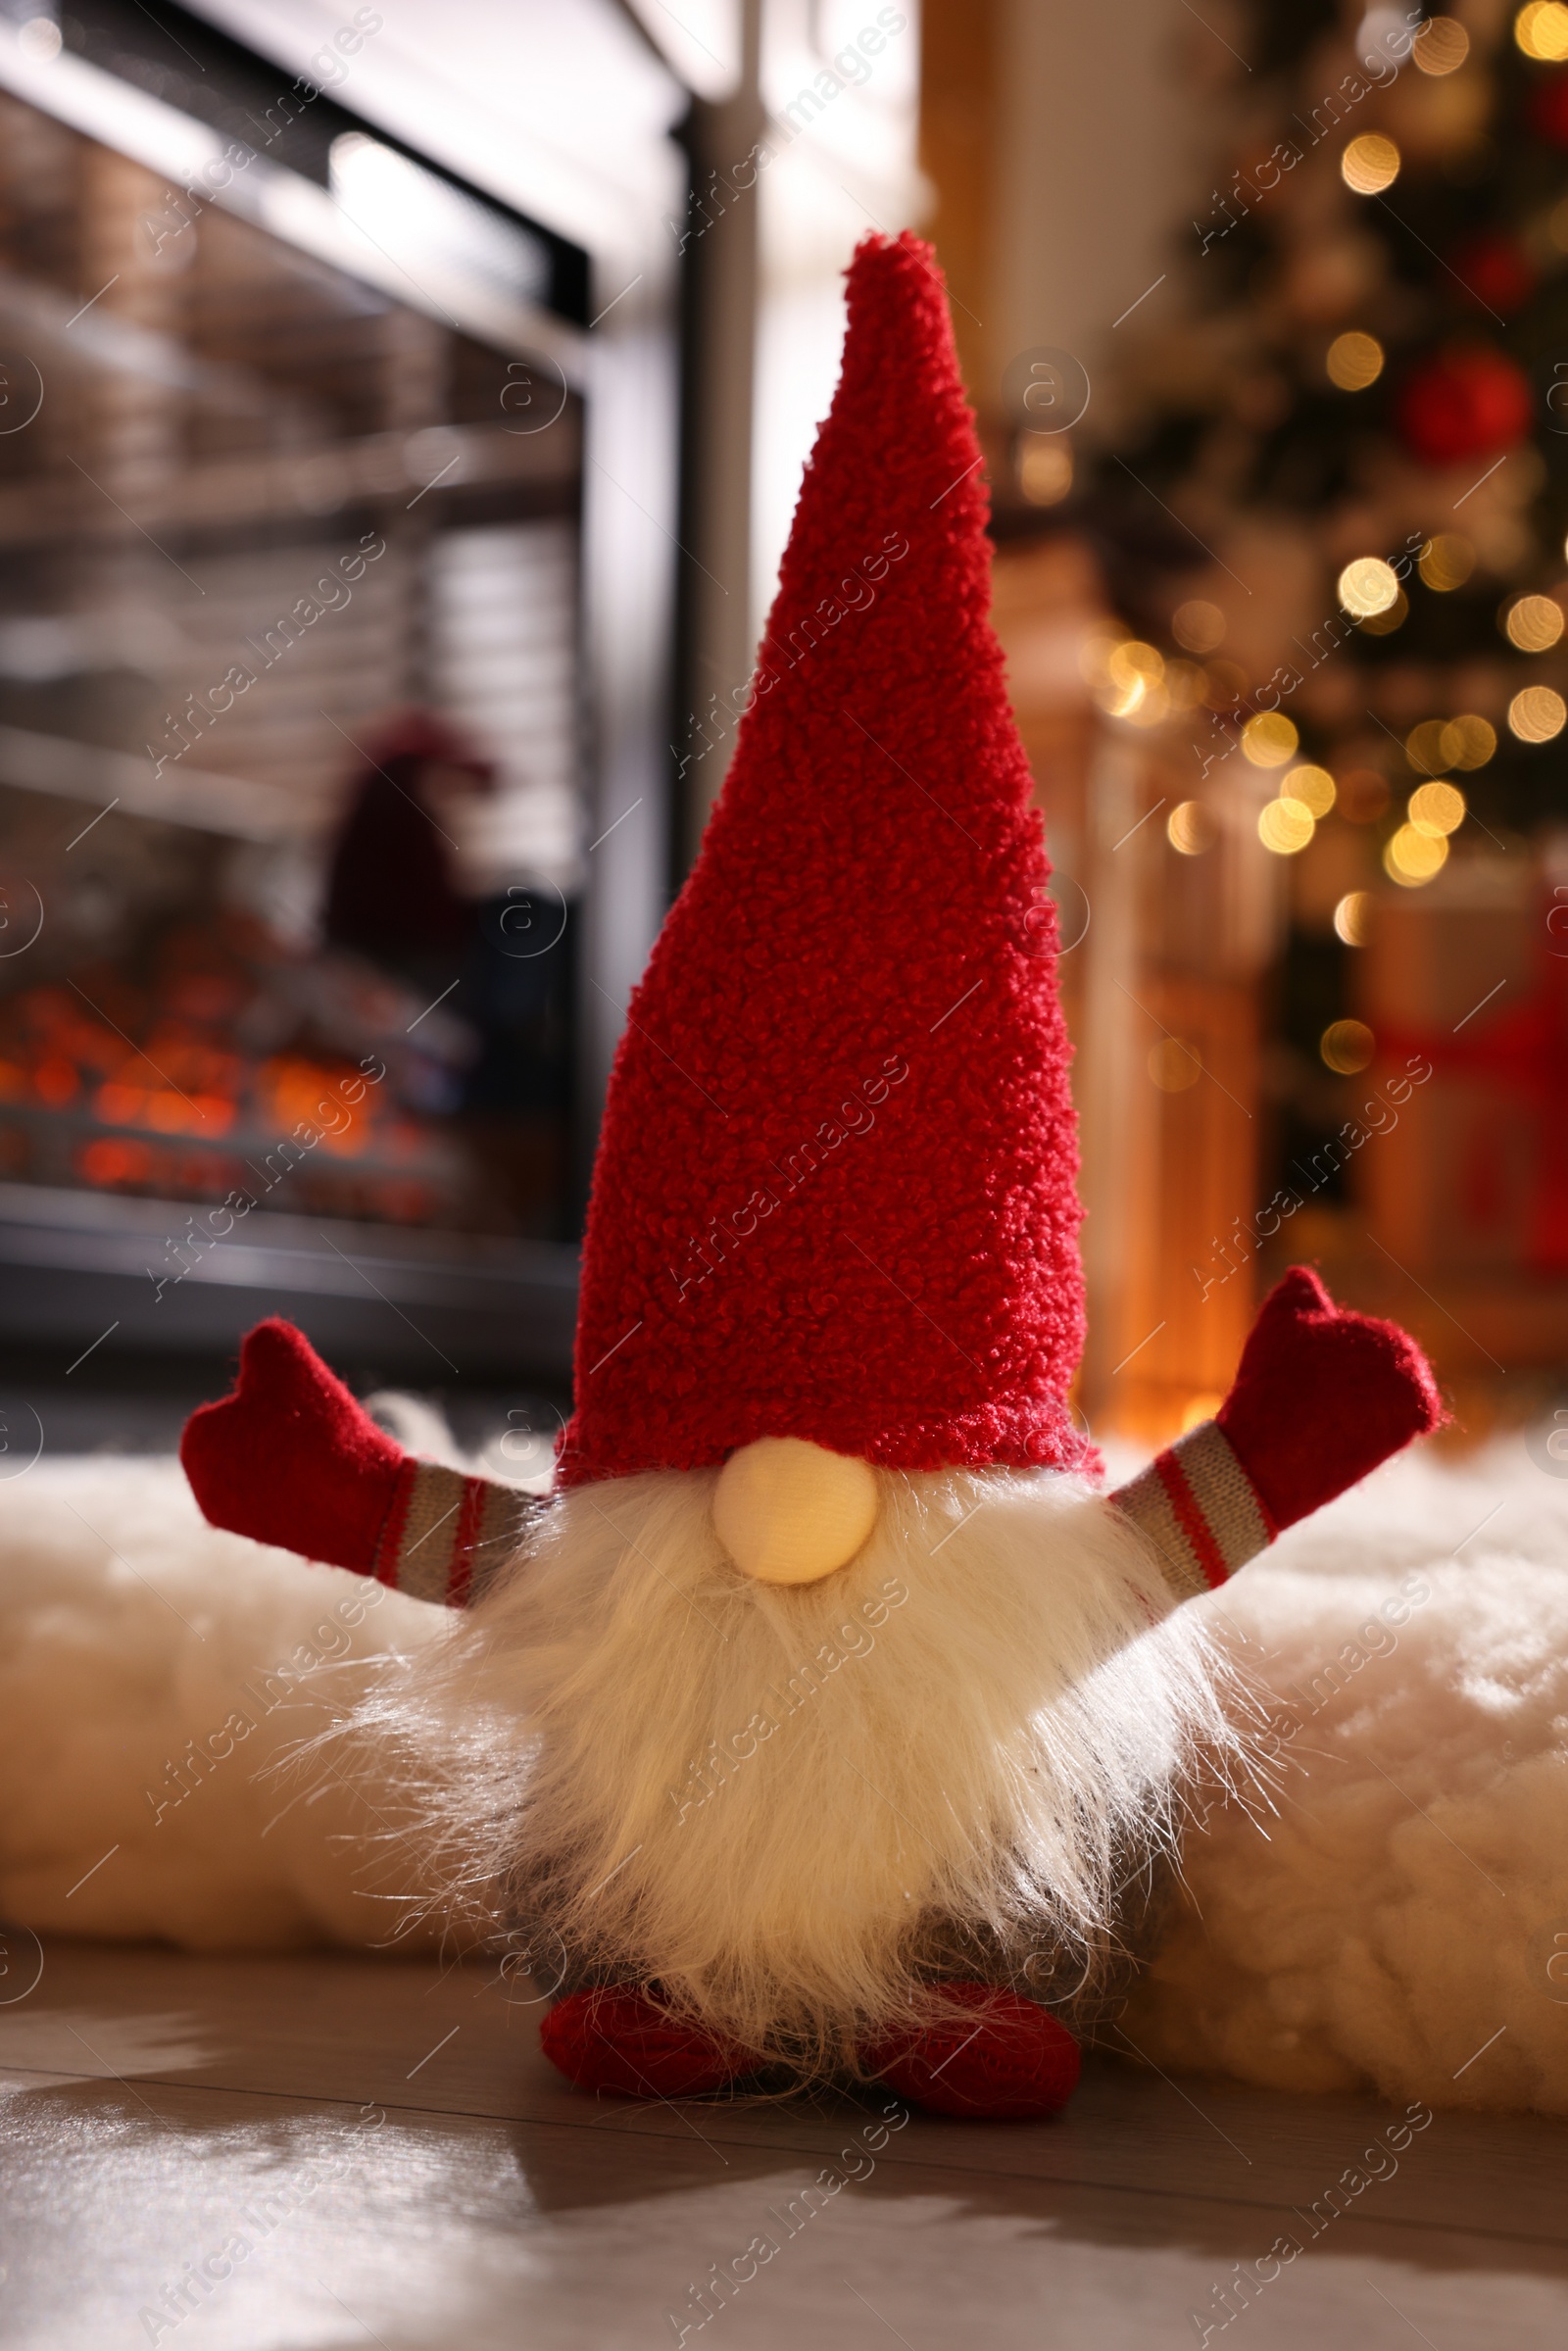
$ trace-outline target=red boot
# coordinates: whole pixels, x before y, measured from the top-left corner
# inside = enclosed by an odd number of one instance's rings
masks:
[[[975,2119],[1030,2119],[1052,2114],[1064,2105],[1079,2081],[1080,2052],[1070,2033],[1043,2008],[1011,1992],[973,1983],[951,1983],[938,1986],[940,1997],[953,2007],[952,2018],[910,2033],[894,2035],[862,2054],[865,2067],[906,2100],[933,2112]]]
[[[548,2059],[578,2088],[646,2097],[691,2096],[712,2091],[757,2070],[757,2058],[662,2009],[640,1987],[625,1985],[571,1993],[554,2006],[541,2025],[541,2046]]]

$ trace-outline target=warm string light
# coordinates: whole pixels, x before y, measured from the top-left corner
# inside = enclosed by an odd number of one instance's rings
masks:
[[[1329,1069],[1340,1075],[1356,1075],[1369,1065],[1375,1054],[1376,1041],[1373,1032],[1364,1022],[1346,1017],[1331,1024],[1323,1031],[1319,1046],[1320,1057]]]
[[[1373,636],[1382,636],[1393,632],[1401,626],[1409,612],[1409,602],[1401,587],[1396,592],[1394,603],[1382,612],[1361,618],[1357,624],[1363,633]]]
[[[1420,890],[1443,872],[1469,812],[1463,779],[1494,760],[1500,735],[1526,745],[1550,744],[1568,725],[1568,686],[1525,685],[1487,718],[1472,710],[1425,719],[1405,736],[1408,773],[1374,749],[1372,756],[1393,771],[1397,798],[1389,815],[1389,782],[1369,767],[1337,775],[1303,755],[1297,726],[1279,710],[1250,716],[1220,700],[1227,663],[1211,660],[1226,639],[1225,615],[1215,604],[1193,598],[1175,608],[1164,642],[1210,663],[1210,704],[1240,724],[1240,746],[1250,768],[1265,770],[1270,798],[1256,813],[1256,834],[1264,850],[1281,857],[1300,855],[1325,819],[1378,825],[1377,835],[1359,846],[1369,865],[1382,834],[1382,869],[1400,890]],[[1407,598],[1392,565],[1370,553],[1344,564],[1337,583],[1342,611],[1371,635],[1397,629],[1422,592],[1450,597],[1471,586],[1475,601],[1447,613],[1445,625],[1485,632],[1496,595],[1495,574],[1521,568],[1478,518],[1473,524],[1487,555],[1477,581],[1477,546],[1458,530],[1437,532],[1420,549]],[[1516,655],[1542,657],[1568,641],[1568,588],[1560,596],[1513,592],[1496,612],[1496,627]],[[1386,378],[1389,358],[1378,336],[1358,327],[1326,331],[1315,347],[1323,373],[1338,394],[1358,395]],[[1169,704],[1174,660],[1155,671],[1136,645],[1123,652],[1121,676],[1108,664],[1102,706],[1144,725],[1162,688]],[[1368,200],[1393,187],[1402,168],[1399,146],[1380,130],[1348,140],[1338,162],[1345,187]],[[1458,73],[1470,58],[1471,35],[1455,17],[1435,17],[1423,24],[1410,49],[1411,65],[1430,81]],[[1183,857],[1201,857],[1224,832],[1229,840],[1241,810],[1185,799],[1164,819],[1168,845]],[[1550,2],[1512,10],[1515,41],[1525,56],[1556,64],[1568,62],[1568,6]],[[1376,1058],[1378,1041],[1364,1022],[1345,1018],[1323,1028],[1318,1049],[1324,1067],[1346,1078],[1358,1074]],[[1333,934],[1345,948],[1365,949],[1390,889],[1381,884],[1333,896]],[[1195,1086],[1203,1066],[1194,1048],[1169,1037],[1149,1053],[1150,1078],[1165,1092]],[[1313,885],[1338,862],[1309,860]],[[1324,845],[1349,855],[1349,837],[1332,833]],[[1342,432],[1350,429],[1348,411],[1336,405]],[[1565,199],[1563,248],[1568,252],[1568,203]],[[1396,722],[1410,725],[1408,705]]]
[[[1385,869],[1408,887],[1430,880],[1446,859],[1447,836],[1463,821],[1467,805],[1446,771],[1479,769],[1495,755],[1495,728],[1477,712],[1420,721],[1403,745],[1410,766],[1442,787],[1434,797],[1412,796],[1408,816],[1384,851]],[[1158,724],[1172,711],[1199,708],[1234,664],[1169,660],[1145,640],[1096,638],[1086,642],[1081,658],[1082,672],[1107,714],[1147,727]],[[1257,817],[1257,838],[1273,855],[1296,856],[1311,842],[1318,823],[1338,808],[1351,824],[1374,822],[1387,805],[1387,785],[1374,769],[1351,769],[1340,781],[1323,766],[1308,762],[1292,766]],[[1239,740],[1246,760],[1264,771],[1288,766],[1299,749],[1298,729],[1282,711],[1256,712],[1243,723]],[[1346,566],[1338,581],[1342,605],[1375,622],[1392,589],[1400,609],[1405,602],[1391,567],[1378,558],[1362,558]],[[1564,613],[1555,599],[1526,595],[1506,608],[1502,624],[1521,650],[1544,650],[1564,631]],[[1516,694],[1508,710],[1509,728],[1524,742],[1549,741],[1568,720],[1568,708],[1552,688],[1531,687]],[[1170,846],[1183,857],[1201,857],[1218,837],[1215,819],[1203,803],[1189,799],[1173,808],[1164,826]],[[1225,620],[1217,606],[1191,599],[1172,614],[1172,634],[1192,649],[1212,647],[1223,639]],[[1429,542],[1420,562],[1436,569],[1452,548],[1470,556],[1468,542],[1452,537]]]
[[[1411,46],[1411,58],[1423,73],[1436,77],[1448,74],[1464,64],[1469,54],[1470,38],[1463,24],[1453,18],[1439,16],[1430,19],[1417,34]]]
[[[1332,773],[1320,766],[1305,763],[1290,770],[1280,788],[1280,797],[1294,799],[1303,804],[1315,820],[1320,820],[1331,812],[1336,803],[1337,787]]]
[[[1533,745],[1547,742],[1560,733],[1568,716],[1568,707],[1561,696],[1551,688],[1536,685],[1522,689],[1510,702],[1507,716],[1510,731],[1522,742]]]
[[[1495,731],[1486,719],[1472,712],[1455,716],[1444,725],[1440,737],[1438,766],[1471,771],[1485,765],[1494,754],[1497,740]]]
[[[1281,797],[1268,802],[1260,811],[1257,820],[1258,837],[1265,849],[1276,855],[1287,856],[1298,854],[1309,844],[1316,830],[1315,819],[1306,804],[1295,798]]]
[[[1475,565],[1475,550],[1470,541],[1458,533],[1439,533],[1430,540],[1417,559],[1417,569],[1424,584],[1435,592],[1447,593],[1461,587],[1470,577]]]
[[[1525,55],[1540,62],[1558,63],[1568,59],[1568,6],[1561,5],[1561,0],[1531,0],[1531,4],[1521,8],[1514,19],[1514,35],[1517,45]]]
[[[1339,576],[1337,590],[1343,609],[1357,620],[1374,617],[1392,610],[1400,599],[1401,593],[1398,581],[1391,565],[1380,558],[1364,557],[1348,563]]]
[[[1314,837],[1317,823],[1334,809],[1339,795],[1336,780],[1327,769],[1309,762],[1292,767],[1280,783],[1278,795],[1259,811],[1255,827],[1262,846],[1274,856],[1295,856],[1306,848]],[[1290,726],[1293,750],[1297,730]]]
[[[1070,494],[1073,484],[1073,462],[1070,448],[1061,434],[1027,433],[1020,437],[1016,464],[1018,486],[1026,501],[1039,507],[1049,507],[1059,503]]]
[[[1218,831],[1210,813],[1200,802],[1191,800],[1179,804],[1167,817],[1166,832],[1171,846],[1184,856],[1195,857],[1204,854],[1212,845]]]
[[[1375,903],[1372,892],[1354,891],[1342,896],[1336,906],[1333,917],[1333,929],[1344,945],[1357,948],[1364,947],[1369,940]]]
[[[1407,805],[1407,818],[1416,831],[1432,839],[1446,839],[1463,823],[1467,810],[1464,796],[1452,783],[1446,780],[1436,780],[1423,784],[1410,795]]]
[[[1100,707],[1109,715],[1143,725],[1155,724],[1168,714],[1171,704],[1165,681],[1165,662],[1157,648],[1138,640],[1090,639],[1083,651],[1081,667]]]
[[[1177,658],[1167,662],[1156,647],[1139,640],[1095,638],[1086,643],[1081,658],[1082,672],[1100,708],[1111,716],[1141,727],[1156,726],[1172,713],[1199,709],[1209,692],[1209,679],[1200,664]]]
[[[1293,722],[1282,713],[1275,711],[1256,713],[1245,722],[1241,732],[1241,746],[1245,758],[1253,765],[1266,769],[1282,766],[1293,758],[1298,746],[1298,733]]]
[[[1186,710],[1198,709],[1206,699],[1210,682],[1204,669],[1196,663],[1178,659],[1167,663],[1163,680],[1174,710]]]
[[[1224,613],[1212,603],[1195,599],[1183,603],[1174,612],[1171,625],[1173,637],[1185,650],[1200,655],[1212,654],[1224,640],[1227,625]]]
[[[1450,762],[1444,759],[1442,748],[1446,722],[1437,718],[1421,721],[1405,738],[1404,750],[1407,762],[1417,772],[1430,777],[1441,773]]]
[[[1433,879],[1446,863],[1448,856],[1448,840],[1442,835],[1434,836],[1419,829],[1414,823],[1406,822],[1397,829],[1385,846],[1383,854],[1384,868],[1392,880],[1404,887],[1419,887]]]
[[[1468,807],[1463,792],[1447,776],[1432,775],[1432,766],[1446,749],[1462,750],[1476,766],[1492,756],[1496,737],[1486,721],[1469,713],[1448,721],[1429,720],[1413,729],[1405,749],[1411,766],[1430,777],[1409,793],[1404,820],[1384,845],[1382,860],[1386,874],[1401,888],[1420,888],[1434,879],[1447,861],[1450,838],[1464,822]],[[1343,939],[1348,936],[1337,909],[1335,927]],[[1359,918],[1352,911],[1345,918],[1352,927]],[[1359,939],[1346,938],[1348,944],[1361,944]]]
[[[1173,1036],[1166,1036],[1151,1049],[1148,1058],[1149,1074],[1160,1091],[1171,1093],[1185,1092],[1198,1082],[1202,1073],[1202,1061],[1195,1048]]]
[[[1474,713],[1463,713],[1446,720],[1434,718],[1420,722],[1406,738],[1404,750],[1409,766],[1427,777],[1437,777],[1453,768],[1468,771],[1484,766],[1495,753],[1496,733],[1487,720]]]
[[[1382,344],[1370,334],[1351,330],[1340,335],[1330,344],[1325,363],[1330,380],[1341,390],[1355,392],[1367,388],[1379,378],[1386,363]]]
[[[1399,149],[1392,139],[1379,132],[1367,132],[1354,137],[1344,150],[1341,160],[1341,176],[1352,193],[1364,196],[1378,195],[1393,184],[1398,173],[1401,162]]]
[[[1526,594],[1507,606],[1499,616],[1501,626],[1510,643],[1517,649],[1528,654],[1537,654],[1549,650],[1563,636],[1564,612],[1554,599],[1539,594]]]
[[[1412,731],[1406,748],[1411,764],[1431,778],[1409,794],[1405,818],[1383,851],[1385,869],[1403,886],[1417,886],[1433,877],[1446,859],[1449,838],[1464,822],[1468,807],[1463,792],[1446,776],[1432,777],[1430,760],[1442,745],[1465,753],[1475,766],[1491,756],[1496,738],[1486,721],[1467,713],[1457,719],[1427,721]],[[1311,843],[1319,823],[1341,806],[1351,822],[1372,822],[1387,804],[1387,785],[1372,771],[1350,770],[1341,782],[1319,764],[1301,763],[1283,775],[1277,796],[1263,806],[1256,819],[1257,838],[1268,852],[1281,857],[1298,855]],[[1353,891],[1340,900],[1334,917],[1335,930],[1345,944],[1363,945],[1370,899]],[[1172,844],[1190,855],[1196,804],[1182,804],[1167,822]]]

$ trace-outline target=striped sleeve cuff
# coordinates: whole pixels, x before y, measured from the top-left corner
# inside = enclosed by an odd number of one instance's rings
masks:
[[[393,1502],[381,1532],[372,1573],[379,1582],[417,1598],[460,1609],[470,1604],[515,1548],[539,1507],[536,1498],[515,1488],[408,1456],[403,1465]]]
[[[1187,1433],[1110,1498],[1152,1545],[1173,1594],[1184,1600],[1219,1587],[1272,1542],[1275,1534],[1259,1497],[1230,1443],[1215,1422],[1207,1421]]]

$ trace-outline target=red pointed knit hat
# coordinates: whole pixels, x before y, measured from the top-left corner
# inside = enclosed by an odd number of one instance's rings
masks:
[[[576,1412],[561,1444],[561,1483],[713,1464],[761,1436],[791,1436],[894,1468],[1069,1463],[1085,1456],[1065,1399],[1083,1338],[1075,1138],[1042,831],[989,620],[990,571],[979,448],[960,385],[942,285],[929,248],[907,234],[864,242],[850,269],[843,377],[807,472],[736,754],[698,858],[634,995],[612,1079],[586,1232],[576,1352]]]

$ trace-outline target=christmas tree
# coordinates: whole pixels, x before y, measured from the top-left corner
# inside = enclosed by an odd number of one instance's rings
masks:
[[[1320,0],[1246,0],[1193,14],[1187,40],[1223,143],[1170,269],[1176,325],[1146,325],[1120,379],[1117,423],[1067,509],[1097,537],[1130,640],[1101,648],[1098,698],[1112,716],[1143,727],[1173,788],[1167,834],[1175,852],[1200,857],[1249,789],[1246,820],[1290,870],[1290,923],[1270,1004],[1273,1164],[1284,1181],[1347,1116],[1349,1085],[1372,1084],[1392,1044],[1433,1044],[1437,1098],[1482,1081],[1489,1051],[1537,1131],[1568,1081],[1555,955],[1568,954],[1552,915],[1553,835],[1568,813],[1568,7],[1545,0],[1513,11],[1476,0],[1449,17],[1392,7],[1346,11]],[[1380,1037],[1362,949],[1414,910],[1480,904],[1494,877],[1532,943],[1474,1014],[1419,1001]],[[1568,1268],[1568,1218],[1541,1197],[1549,1166],[1521,1174],[1534,1269]],[[1510,1179],[1494,1167],[1466,1197],[1505,1222]],[[1321,1198],[1347,1201],[1364,1184],[1340,1164]],[[1029,496],[1028,433],[1016,471]]]

